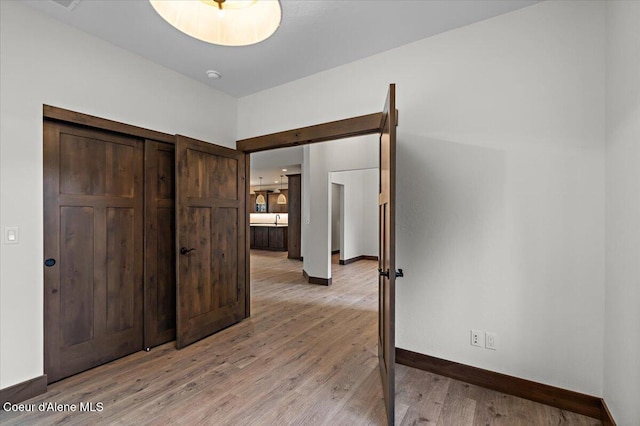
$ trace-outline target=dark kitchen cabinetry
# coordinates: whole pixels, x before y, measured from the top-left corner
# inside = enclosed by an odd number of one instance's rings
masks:
[[[255,194],[250,194],[250,198],[248,204],[248,209],[250,213],[265,213],[269,212],[270,205],[270,197],[271,191],[265,191],[255,191]],[[265,199],[265,204],[260,205],[256,203],[256,199],[259,194],[263,195]]]
[[[250,195],[248,206],[249,213],[287,213],[288,211],[288,190],[284,188],[281,192],[286,196],[287,202],[279,205],[277,201],[280,193],[275,193],[271,191],[255,191],[255,193]],[[261,193],[265,198],[265,204],[259,206],[256,202],[257,196]]]
[[[288,228],[285,226],[251,226],[250,233],[250,245],[251,249],[256,249],[280,251],[287,251],[288,245]]]
[[[269,236],[268,227],[260,226],[251,226],[250,232],[251,232],[250,240],[252,249],[268,249],[269,245]]]
[[[286,198],[286,202],[283,204],[278,204],[277,200],[281,193],[269,193],[267,201],[268,213],[287,213],[288,209],[288,189],[282,189],[281,192]]]
[[[288,227],[268,227],[269,233],[269,250],[287,251],[288,243]]]

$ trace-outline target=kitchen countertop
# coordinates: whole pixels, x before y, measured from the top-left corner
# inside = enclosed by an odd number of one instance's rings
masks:
[[[271,223],[251,223],[250,226],[253,227],[279,227],[277,228],[284,227],[288,227],[288,224],[276,224],[278,225]]]

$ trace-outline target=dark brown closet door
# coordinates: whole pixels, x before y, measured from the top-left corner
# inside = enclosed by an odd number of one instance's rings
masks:
[[[145,145],[145,248],[144,347],[149,348],[175,339],[176,306],[175,243],[175,201],[174,178],[175,146],[171,144],[146,140]]]
[[[248,284],[248,277],[246,273],[246,217],[245,154],[235,150],[184,137],[176,136],[176,168],[177,190],[176,204],[177,258],[177,327],[176,346],[180,348],[220,330],[245,318],[245,296]]]
[[[389,426],[394,424],[395,391],[395,283],[396,276],[395,253],[395,196],[396,144],[395,85],[391,84],[383,112],[383,120],[381,125],[379,165],[380,169],[379,218],[379,307],[378,311],[379,321],[379,341],[378,345],[379,363],[388,422]]]
[[[44,278],[45,330],[45,371],[49,383],[142,349],[143,334],[143,146],[139,140],[95,130],[82,129],[51,122],[44,122],[44,255],[45,259]]]

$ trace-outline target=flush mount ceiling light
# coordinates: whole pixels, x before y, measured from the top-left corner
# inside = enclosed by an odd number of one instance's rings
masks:
[[[255,44],[268,38],[276,31],[280,24],[282,13],[279,1],[275,0],[149,0],[152,6],[161,17],[171,25],[186,34],[195,38],[209,43],[226,46],[243,46]]]

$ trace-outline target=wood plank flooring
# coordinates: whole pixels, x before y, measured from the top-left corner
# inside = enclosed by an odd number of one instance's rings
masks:
[[[81,402],[103,403],[102,412],[42,412],[28,413],[0,412],[0,423],[4,425],[43,424],[83,425],[87,424],[156,425],[178,424],[191,425],[385,425],[385,417],[377,363],[377,295],[376,262],[364,260],[343,266],[333,264],[333,285],[329,287],[306,284],[301,274],[302,262],[286,259],[286,253],[254,251],[252,255],[252,317],[179,351],[171,343],[129,356],[50,385],[47,393],[24,403],[37,405],[46,402],[77,405]],[[597,425],[600,421],[407,367],[397,365],[396,423],[404,425],[430,424],[437,425]]]

